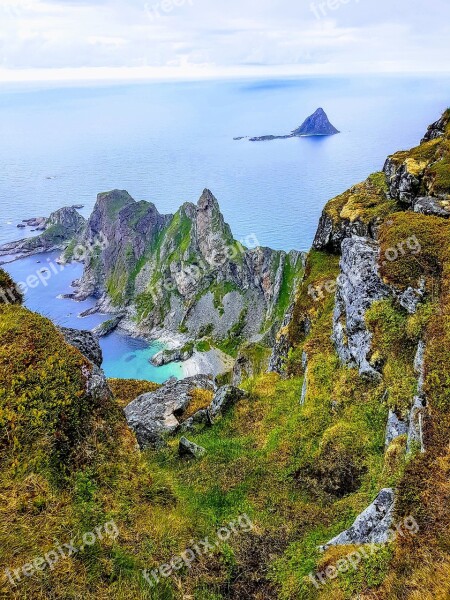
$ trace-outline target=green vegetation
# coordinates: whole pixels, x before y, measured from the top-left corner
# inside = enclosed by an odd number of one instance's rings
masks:
[[[398,167],[404,163],[408,171],[420,180],[420,193],[423,195],[434,195],[441,196],[447,207],[450,194],[450,115],[448,109],[444,114],[447,124],[445,131],[444,136],[424,143],[410,150],[399,152],[390,157],[394,164]]]
[[[293,292],[295,291],[296,283],[302,275],[303,271],[302,265],[300,259],[297,266],[293,266],[290,256],[288,255],[285,262],[281,287],[280,290],[280,294],[277,302],[274,319],[281,322],[293,299]]]
[[[334,223],[338,223],[343,219],[348,220],[353,223],[358,220],[367,225],[376,219],[382,219],[392,212],[396,210],[396,203],[387,196],[388,190],[384,173],[374,173],[364,182],[357,185],[329,202],[325,208],[325,212],[330,216]]]

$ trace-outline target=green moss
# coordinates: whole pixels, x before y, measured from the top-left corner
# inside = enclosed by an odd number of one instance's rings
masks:
[[[292,301],[295,291],[296,283],[302,275],[303,268],[300,260],[296,266],[294,266],[289,256],[287,256],[284,266],[282,281],[279,297],[277,301],[274,317],[275,319],[282,320]]]
[[[151,293],[141,293],[136,297],[135,302],[138,318],[139,321],[141,321],[148,317],[153,311],[156,307],[154,298]]]
[[[388,198],[387,194],[388,190],[384,174],[382,173],[375,173],[369,177],[366,181],[357,185],[329,202],[325,207],[325,211],[332,219],[335,224],[344,219],[348,220],[351,222],[360,221],[367,224],[377,219],[382,219],[392,212],[396,210],[396,203]]]
[[[95,408],[86,394],[86,375],[92,368],[77,350],[66,344],[62,337],[48,320],[17,306],[1,305],[0,310],[0,407],[0,444],[3,449],[3,460],[10,460],[13,456],[20,457],[20,470],[25,471],[30,467],[41,470],[49,469],[58,478],[63,477],[78,451],[78,447],[92,424],[91,419]]]
[[[202,340],[196,343],[196,347],[197,351],[202,352],[208,352],[211,348],[211,344],[209,340]]]
[[[129,204],[130,198],[126,192],[120,192],[112,196],[108,193],[100,194],[100,197],[108,196],[107,206],[106,204],[107,215],[110,220],[114,220],[122,209]]]

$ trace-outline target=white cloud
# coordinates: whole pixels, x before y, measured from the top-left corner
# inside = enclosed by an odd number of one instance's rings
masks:
[[[219,76],[234,73],[266,72],[271,73],[331,73],[393,71],[397,70],[411,72],[448,71],[450,63],[450,3],[446,0],[395,0],[335,0],[313,2],[313,9],[309,0],[229,0],[225,3],[214,0],[168,0],[143,2],[134,0],[0,0],[0,61],[2,78],[16,79],[21,77],[58,76],[52,69],[60,69],[59,73],[86,75],[89,71],[109,77],[114,72],[121,76],[129,69],[129,77]]]

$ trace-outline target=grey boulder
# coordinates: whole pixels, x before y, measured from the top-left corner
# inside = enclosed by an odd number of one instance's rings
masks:
[[[165,437],[178,429],[183,415],[192,401],[192,393],[194,389],[203,389],[215,391],[214,381],[209,376],[198,375],[181,380],[170,380],[157,390],[140,396],[131,402],[125,409],[125,415],[129,426],[135,431],[140,448],[146,447],[159,448],[165,445]]]
[[[408,423],[401,419],[394,411],[390,410],[387,423],[385,441],[385,446],[388,447],[393,440],[400,436],[408,433]]]
[[[325,550],[331,546],[344,545],[353,545],[370,543],[379,544],[386,543],[389,539],[391,526],[393,522],[393,511],[395,498],[394,491],[390,488],[386,488],[381,490],[374,502],[357,517],[352,526],[331,540],[320,549]]]
[[[181,437],[179,444],[179,449],[178,449],[180,457],[194,458],[198,459],[205,455],[206,449],[190,441],[186,437]]]
[[[227,410],[245,396],[245,391],[231,385],[227,385],[220,388],[216,393],[208,410],[208,412],[211,423],[222,415]]]

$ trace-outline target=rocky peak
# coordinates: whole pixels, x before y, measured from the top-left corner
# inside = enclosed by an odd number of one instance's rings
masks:
[[[318,108],[314,113],[307,118],[299,128],[296,129],[291,133],[295,136],[322,135],[332,135],[340,133],[330,122],[326,113],[322,108]]]
[[[287,253],[266,248],[247,249],[234,239],[232,233],[221,212],[218,201],[210,191],[205,189],[197,203],[186,203],[173,215],[160,215],[153,204],[134,201],[126,192],[116,191],[99,195],[96,206],[87,226],[82,240],[93,244],[100,234],[107,245],[88,259],[76,298],[92,295],[99,298],[98,306],[104,310],[126,312],[120,325],[135,335],[150,335],[162,329],[179,333],[180,327],[194,339],[206,330],[213,341],[233,338],[232,343],[236,344],[264,334],[280,323],[290,301],[299,274],[303,268],[303,254],[296,252]]]
[[[62,227],[68,235],[72,234],[74,235],[80,233],[82,229],[85,225],[86,221],[78,212],[74,207],[64,207],[52,213],[48,219],[46,225],[46,229],[56,226]]]
[[[195,226],[195,234],[199,249],[202,255],[208,263],[212,266],[225,259],[224,251],[234,240],[229,226],[225,221],[220,209],[218,201],[210,191],[205,189],[198,202]]]

